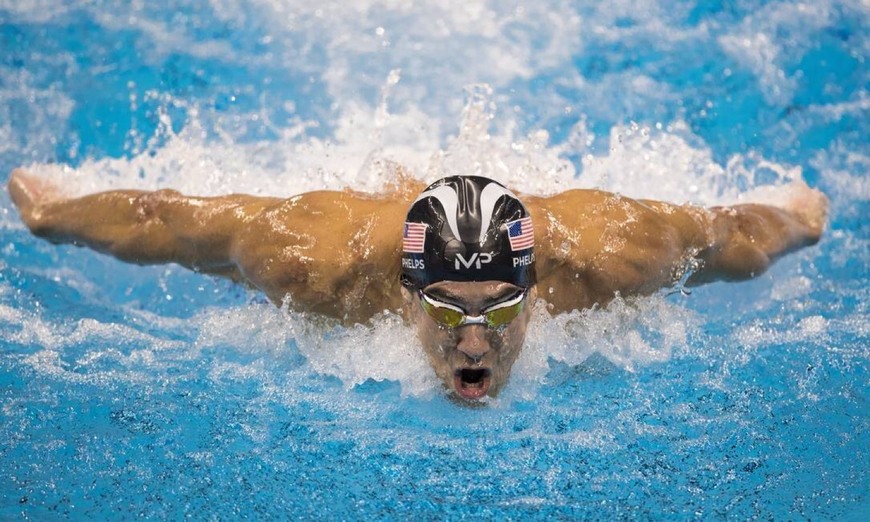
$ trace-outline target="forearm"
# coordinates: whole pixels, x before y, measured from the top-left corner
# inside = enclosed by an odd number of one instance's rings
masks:
[[[278,200],[237,195],[214,198],[187,197],[169,189],[153,192],[131,191],[113,191],[67,200],[61,200],[35,207],[29,212],[21,211],[25,221],[35,234],[55,242],[70,243],[89,247],[129,262],[148,264],[175,262],[192,269],[224,274],[231,265],[230,250],[234,234],[245,218]]]
[[[716,280],[732,281],[748,279],[763,273],[772,262],[779,257],[800,248],[817,242],[822,232],[822,223],[809,223],[795,212],[772,206],[756,204],[746,204],[729,207],[717,207],[710,209],[712,215],[710,230],[711,245],[698,253],[702,265],[689,281],[691,285]]]

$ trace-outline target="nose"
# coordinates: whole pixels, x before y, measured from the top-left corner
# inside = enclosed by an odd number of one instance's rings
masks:
[[[465,326],[459,329],[459,337],[457,349],[475,361],[479,361],[484,355],[490,351],[491,347],[490,343],[486,338],[486,326],[474,324]]]

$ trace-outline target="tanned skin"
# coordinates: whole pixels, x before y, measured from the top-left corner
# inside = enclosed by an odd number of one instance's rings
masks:
[[[175,191],[112,191],[76,198],[64,197],[55,185],[16,169],[7,187],[30,231],[53,242],[85,246],[138,264],[177,263],[199,272],[224,276],[261,289],[274,303],[352,323],[365,322],[384,310],[399,311],[414,329],[434,371],[449,392],[468,403],[495,396],[505,384],[522,347],[534,304],[542,298],[551,314],[605,304],[617,296],[649,294],[690,274],[689,285],[720,279],[737,280],[760,275],[777,256],[819,240],[826,218],[827,198],[803,184],[792,185],[784,208],[751,204],[709,209],[627,198],[599,190],[573,190],[549,197],[523,197],[534,223],[537,285],[530,288],[521,313],[510,323],[496,328],[474,323],[452,328],[437,323],[419,304],[419,296],[399,284],[402,227],[408,207],[425,186],[408,178],[382,195],[328,191],[312,192],[285,199],[232,195],[208,198],[185,196]],[[439,281],[422,290],[473,315],[526,289],[500,281]]]
[[[424,187],[420,182],[406,180],[380,196],[346,191],[316,191],[285,199],[236,194],[217,197],[186,196],[172,190],[146,191],[120,190],[66,199],[57,187],[18,168],[12,173],[7,189],[32,233],[53,242],[85,246],[135,264],[177,263],[198,272],[228,277],[260,289],[278,306],[289,296],[292,308],[335,318],[347,323],[364,322],[383,310],[400,310],[404,302],[399,283],[402,225],[410,204]],[[818,241],[826,220],[827,200],[822,193],[801,184],[792,187],[792,198],[783,208],[751,204],[706,209],[624,197],[598,190],[571,190],[549,197],[521,197],[535,223],[537,294],[554,314],[608,303],[615,295],[649,294],[680,279],[690,259],[701,261],[687,283],[746,279],[762,273],[778,256]]]

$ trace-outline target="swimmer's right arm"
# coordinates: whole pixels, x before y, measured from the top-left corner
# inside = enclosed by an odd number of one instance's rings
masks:
[[[232,258],[233,241],[246,220],[281,200],[276,199],[237,195],[210,198],[185,196],[171,189],[152,192],[129,190],[110,191],[77,198],[63,198],[56,187],[17,168],[11,175],[8,190],[24,221],[34,234],[56,243],[68,243],[91,248],[129,262],[140,264],[177,263],[194,270],[239,279],[240,275]]]
[[[386,309],[397,309],[402,302],[395,282],[399,277],[400,238],[396,231],[401,230],[404,212],[417,187],[412,185],[377,198],[347,191],[317,191],[285,199],[235,195],[216,197],[189,197],[168,189],[152,192],[118,190],[74,198],[61,197],[56,187],[19,169],[11,174],[8,190],[26,225],[36,235],[57,243],[69,243],[87,247],[136,264],[176,263],[196,271],[218,275],[245,282],[263,291],[279,307],[289,295],[294,309],[319,313],[350,323],[361,322]]]

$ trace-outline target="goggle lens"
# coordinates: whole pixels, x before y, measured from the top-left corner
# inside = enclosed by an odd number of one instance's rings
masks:
[[[521,294],[504,302],[495,304],[484,310],[482,316],[472,317],[454,305],[443,303],[419,291],[420,302],[424,311],[438,323],[450,328],[454,328],[470,322],[484,322],[490,327],[497,327],[505,325],[511,322],[522,312],[525,303],[526,291],[524,290]],[[479,321],[473,319],[483,319]]]
[[[489,326],[496,327],[509,323],[519,315],[523,308],[525,300],[523,300],[506,307],[486,312],[484,315]]]
[[[421,303],[424,311],[438,323],[449,327],[454,328],[460,325],[464,322],[465,316],[462,312],[437,305],[432,302],[431,298],[427,299],[421,295]]]

